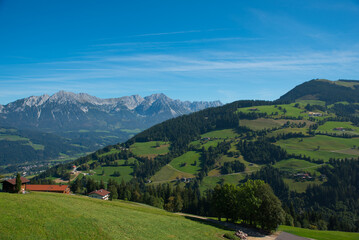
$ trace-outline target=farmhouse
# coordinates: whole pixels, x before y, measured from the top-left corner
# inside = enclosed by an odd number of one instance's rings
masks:
[[[3,185],[3,191],[6,192],[15,192],[16,180],[16,178],[12,178],[14,179],[9,179],[2,181]],[[21,186],[21,191],[24,191],[26,188],[26,184],[30,181],[24,177],[22,177],[20,178],[22,183]]]
[[[322,113],[314,112],[309,112],[308,116],[317,117],[321,117],[323,114]]]
[[[98,190],[95,191],[91,192],[90,192],[88,196],[94,198],[105,200],[108,200],[110,193],[109,191],[102,189]]]
[[[26,191],[30,191],[47,192],[51,192],[58,193],[69,194],[70,193],[70,189],[68,185],[34,185],[28,184],[26,187]]]

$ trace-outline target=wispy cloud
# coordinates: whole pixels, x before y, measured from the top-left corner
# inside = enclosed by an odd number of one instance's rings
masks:
[[[176,31],[169,32],[151,33],[141,34],[129,36],[130,37],[141,37],[154,36],[169,35],[186,34],[195,33],[208,32],[221,31],[230,30],[232,29],[224,28],[216,28],[214,29],[210,29],[194,30]]]
[[[214,38],[194,39],[190,40],[172,41],[142,41],[136,42],[138,41],[128,42],[122,42],[112,43],[98,44],[93,46],[102,47],[109,47],[122,46],[149,45],[161,45],[182,44],[187,44],[213,42],[234,41],[245,41],[260,40],[263,38],[258,38],[252,37],[254,38],[246,37],[228,37],[224,38]]]

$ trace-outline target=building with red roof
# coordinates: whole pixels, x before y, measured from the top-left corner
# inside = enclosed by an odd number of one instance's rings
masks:
[[[41,185],[30,184],[26,185],[26,191],[30,191],[47,192],[51,192],[58,193],[69,194],[70,193],[70,189],[68,185]]]
[[[110,193],[109,191],[102,189],[98,190],[95,191],[91,192],[90,192],[88,196],[94,198],[105,200],[108,200]]]
[[[14,179],[9,179],[2,181],[3,187],[3,191],[6,192],[15,192],[16,180],[16,178],[12,178]],[[22,183],[21,186],[21,191],[24,191],[26,188],[26,184],[31,181],[25,178],[26,177],[22,177],[20,178]]]

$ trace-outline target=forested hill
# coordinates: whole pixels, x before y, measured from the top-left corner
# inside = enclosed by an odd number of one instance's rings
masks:
[[[293,102],[298,99],[303,100],[320,100],[325,102],[328,104],[332,104],[336,102],[341,102],[345,101],[350,103],[359,102],[359,81],[353,80],[344,80],[332,81],[321,79],[316,79],[304,83],[297,86],[293,89],[279,98],[279,100],[289,101]]]
[[[271,186],[275,194],[282,202],[286,218],[286,224],[308,228],[353,231],[359,231],[358,214],[359,204],[358,200],[357,177],[359,150],[359,104],[339,102],[332,104],[318,100],[285,100],[281,99],[273,102],[248,100],[237,101],[224,106],[211,108],[165,121],[138,134],[126,142],[106,147],[76,161],[49,169],[32,180],[40,182],[60,178],[71,181],[72,192],[86,194],[98,188],[106,188],[118,194],[115,198],[145,203],[171,211],[180,211],[195,214],[245,220],[248,215],[230,216],[232,212],[214,208],[214,201],[222,202],[221,198],[214,200],[215,192],[228,191],[235,194],[248,179],[263,180]],[[356,81],[340,81],[340,88],[356,89]],[[84,175],[70,174],[74,163]],[[334,100],[338,94],[332,94]],[[234,184],[228,188],[227,184]]]

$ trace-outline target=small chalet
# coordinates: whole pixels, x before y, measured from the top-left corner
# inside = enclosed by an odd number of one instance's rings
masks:
[[[3,185],[3,191],[6,192],[15,192],[16,180],[16,178],[12,178],[14,179],[9,179],[2,181]],[[26,177],[22,177],[20,178],[22,183],[21,186],[21,191],[25,191],[26,187],[26,184],[31,181],[25,178]]]
[[[26,187],[26,191],[30,191],[47,192],[52,192],[57,193],[70,194],[70,189],[68,185],[36,185],[28,184]]]
[[[322,113],[314,112],[309,112],[308,116],[311,117],[320,117],[324,115]]]
[[[90,192],[88,196],[94,198],[105,200],[108,200],[110,193],[109,191],[102,189],[98,190],[95,191],[91,192]]]

